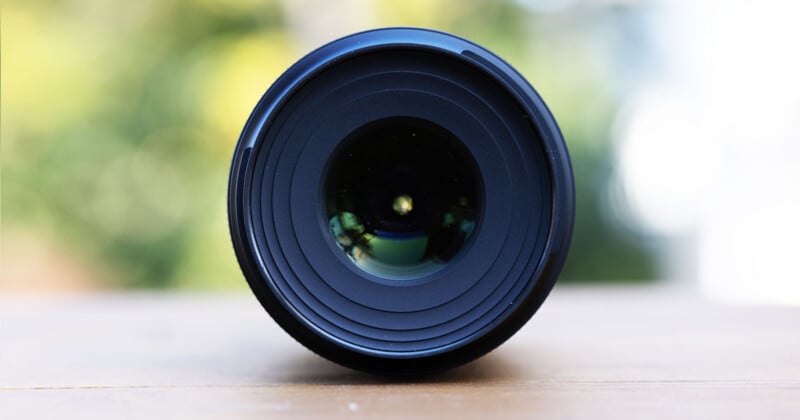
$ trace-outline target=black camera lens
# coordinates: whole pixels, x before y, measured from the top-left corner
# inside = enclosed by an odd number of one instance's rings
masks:
[[[285,72],[262,97],[247,122],[234,153],[229,186],[229,219],[234,249],[248,283],[265,309],[288,333],[310,349],[335,362],[369,372],[394,375],[430,373],[460,365],[487,353],[514,334],[535,312],[551,290],[566,257],[574,218],[574,190],[569,159],[561,133],[542,100],[521,75],[488,50],[455,36],[423,29],[391,28],[360,33],[334,41],[309,54]]]

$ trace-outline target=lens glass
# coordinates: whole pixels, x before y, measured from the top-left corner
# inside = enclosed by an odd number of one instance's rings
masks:
[[[447,130],[424,120],[411,118],[392,118],[378,121],[357,130],[345,140],[332,157],[326,179],[325,191],[328,228],[336,244],[356,266],[378,277],[395,280],[405,280],[421,278],[444,268],[462,249],[475,228],[480,206],[480,177],[473,157],[463,144]]]

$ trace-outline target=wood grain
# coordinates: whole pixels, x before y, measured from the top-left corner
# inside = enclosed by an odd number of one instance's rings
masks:
[[[0,296],[0,419],[35,418],[339,418],[362,417],[485,418],[489,415],[512,418],[800,418],[800,307],[735,307],[713,304],[687,292],[659,287],[557,287],[540,311],[526,327],[501,348],[474,363],[443,374],[412,380],[387,380],[338,367],[310,353],[280,330],[248,294],[197,295],[140,293],[69,296]]]

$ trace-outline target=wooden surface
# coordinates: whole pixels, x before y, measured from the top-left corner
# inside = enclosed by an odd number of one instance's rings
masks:
[[[530,323],[505,345],[477,362],[447,373],[418,380],[393,381],[342,369],[310,353],[278,329],[251,295],[121,294],[62,297],[0,296],[0,419],[55,418],[347,418],[384,416],[399,418],[421,417],[434,418],[607,418],[800,419],[800,307],[732,307],[713,304],[685,292],[653,287],[558,287]]]

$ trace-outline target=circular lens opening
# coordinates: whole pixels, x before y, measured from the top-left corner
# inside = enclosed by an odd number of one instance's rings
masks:
[[[445,268],[464,247],[475,228],[480,209],[480,178],[474,158],[462,143],[447,130],[430,122],[414,118],[390,118],[371,123],[357,130],[345,139],[331,158],[325,188],[328,229],[338,247],[359,268],[378,277],[395,280],[418,279]]]

